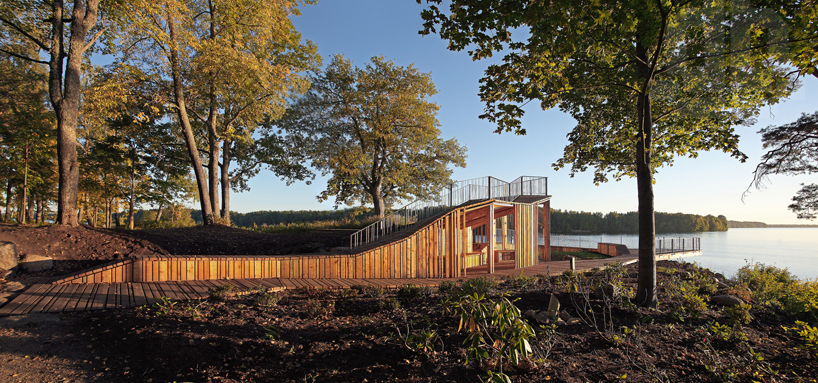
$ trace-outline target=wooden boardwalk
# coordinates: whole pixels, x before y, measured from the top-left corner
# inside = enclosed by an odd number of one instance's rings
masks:
[[[152,304],[164,297],[174,300],[202,299],[208,296],[208,289],[230,284],[240,290],[245,290],[260,287],[270,291],[304,288],[338,289],[366,285],[379,286],[387,289],[409,284],[417,286],[436,286],[443,281],[474,278],[482,276],[501,277],[511,275],[558,275],[569,269],[569,261],[554,261],[514,270],[514,261],[504,261],[497,263],[494,274],[488,274],[486,266],[480,266],[467,269],[465,278],[393,279],[288,279],[280,278],[258,279],[230,279],[164,282],[140,282],[69,284],[35,284],[30,286],[22,293],[0,308],[0,316],[19,315],[33,313],[55,313],[132,307]],[[615,262],[631,263],[636,262],[636,255],[630,255],[596,260],[576,260],[576,270],[588,270]]]

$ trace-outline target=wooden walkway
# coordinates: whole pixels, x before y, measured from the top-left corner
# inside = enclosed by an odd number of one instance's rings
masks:
[[[131,307],[152,304],[164,297],[174,300],[202,299],[208,296],[208,289],[229,284],[240,290],[245,290],[260,287],[270,291],[304,288],[338,289],[366,285],[379,286],[383,288],[397,288],[403,285],[410,284],[417,286],[436,286],[443,281],[453,281],[457,279],[295,279],[272,278],[270,279],[234,279],[164,282],[142,282],[67,284],[35,284],[30,286],[22,293],[0,308],[0,316],[19,315],[33,313],[54,313]],[[514,261],[503,261],[496,265],[494,274],[488,274],[485,265],[466,269],[466,277],[458,279],[469,279],[482,276],[501,277],[509,275],[558,275],[569,269],[569,261],[552,261],[521,269],[514,269]],[[615,262],[631,263],[636,262],[636,256],[631,255],[597,260],[576,260],[576,270],[588,270]]]

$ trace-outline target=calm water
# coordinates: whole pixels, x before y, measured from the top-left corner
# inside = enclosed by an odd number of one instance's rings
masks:
[[[749,262],[766,264],[788,269],[791,273],[802,279],[818,279],[818,228],[744,228],[742,229],[730,229],[725,232],[711,232],[657,235],[657,238],[701,237],[702,256],[692,257],[681,259],[688,262],[693,262],[727,276],[734,276],[737,270]],[[625,244],[632,248],[637,248],[637,235],[584,235],[558,236],[553,237],[555,246],[560,239],[571,242],[583,241],[583,245],[595,246],[596,242],[612,242]]]

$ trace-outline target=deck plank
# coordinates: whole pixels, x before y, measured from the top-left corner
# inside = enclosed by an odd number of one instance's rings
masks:
[[[47,308],[56,300],[62,290],[64,290],[68,285],[51,285],[45,294],[44,298],[38,302],[35,306],[31,308],[30,312],[37,313],[43,312],[47,312]]]
[[[36,284],[29,287],[11,301],[6,303],[4,307],[0,308],[0,316],[15,315],[28,312],[25,310],[36,304],[42,298],[41,293],[47,290],[47,285]]]

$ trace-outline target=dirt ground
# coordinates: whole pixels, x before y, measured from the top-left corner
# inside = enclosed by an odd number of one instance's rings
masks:
[[[0,224],[0,241],[15,242],[18,255],[21,259],[30,254],[49,256],[55,260],[54,269],[34,275],[23,275],[19,277],[31,282],[43,281],[110,261],[136,255],[168,254],[181,255],[269,255],[318,253],[348,244],[350,230],[330,230],[299,233],[273,234],[223,226],[198,226],[186,228],[168,229],[134,230],[93,228],[85,225],[77,227],[16,225]]]
[[[708,270],[699,271],[692,265],[666,261],[659,263],[660,306],[654,310],[626,304],[611,305],[590,291],[607,277],[601,270],[577,279],[563,277],[509,278],[498,284],[481,281],[482,292],[497,301],[505,292],[538,335],[530,340],[531,356],[515,367],[496,358],[496,350],[487,349],[489,358],[480,363],[467,361],[466,330],[460,327],[459,317],[441,302],[461,296],[467,288],[449,286],[445,289],[409,288],[387,291],[370,288],[338,290],[298,290],[276,293],[259,289],[248,291],[214,291],[208,299],[122,309],[44,316],[0,318],[0,381],[5,382],[379,382],[478,382],[487,377],[485,369],[502,365],[512,382],[709,382],[713,381],[814,382],[818,372],[818,354],[796,347],[804,344],[796,332],[783,329],[795,321],[784,313],[754,305],[750,323],[718,328],[732,317],[725,308],[711,303],[701,312],[678,315],[682,303],[665,288],[695,275],[715,278]],[[95,247],[96,260],[140,252],[180,252],[196,244],[193,254],[245,254],[252,251],[284,249],[318,243],[321,234],[307,235],[300,241],[289,236],[269,238],[222,227],[155,233],[132,233],[84,228],[63,231],[53,228],[0,231],[0,238],[26,238],[20,251],[41,251],[46,248],[63,257],[80,257],[82,246],[107,241],[111,248]],[[564,312],[577,320],[552,326],[541,323],[533,313],[545,311],[552,295],[558,299]],[[625,288],[635,288],[636,267],[628,266],[621,279]],[[495,332],[483,334],[491,343],[502,336]],[[67,250],[41,244],[50,244],[67,242]]]

